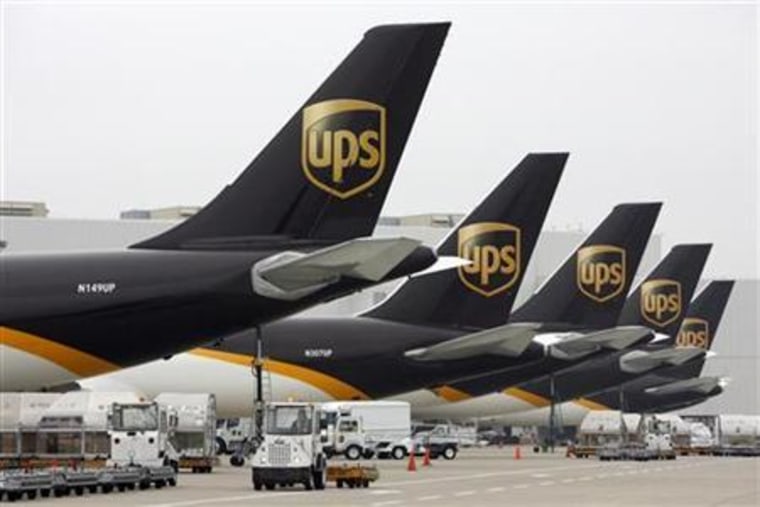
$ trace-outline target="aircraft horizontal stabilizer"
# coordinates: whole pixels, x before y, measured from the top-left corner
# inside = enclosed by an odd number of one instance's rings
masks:
[[[625,355],[620,358],[620,366],[623,371],[627,373],[642,373],[661,366],[670,365],[674,366],[682,364],[695,358],[705,356],[705,350],[700,348],[688,347],[683,348],[672,348],[660,350],[655,352],[633,351]]]
[[[649,341],[654,337],[654,333],[649,328],[641,326],[621,326],[564,340],[551,345],[550,351],[551,355],[559,359],[573,360],[598,351],[602,349],[622,350],[637,344]]]
[[[661,395],[669,395],[684,392],[709,393],[721,384],[723,380],[719,377],[700,377],[664,384],[659,386],[651,387],[645,390],[646,394]]]
[[[253,289],[257,294],[275,299],[295,300],[308,295],[336,282],[342,277],[346,277],[377,282],[381,280],[421,245],[420,241],[407,238],[361,238],[348,241],[309,253],[288,251],[274,255],[257,262],[252,269]]]
[[[481,355],[499,355],[511,357],[517,357],[527,348],[537,333],[540,325],[531,323],[522,323],[518,324],[509,324],[477,332],[453,339],[428,347],[410,350],[405,353],[406,356],[416,360],[424,361],[455,360],[469,358]]]

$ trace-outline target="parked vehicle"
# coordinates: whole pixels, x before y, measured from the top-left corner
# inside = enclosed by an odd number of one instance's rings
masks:
[[[713,453],[717,455],[739,455],[752,456],[760,454],[760,439],[757,416],[737,415],[720,415],[716,417],[715,436],[716,444]]]
[[[319,430],[322,417],[320,405],[311,403],[281,402],[270,402],[264,406],[264,426],[262,430],[263,440],[252,459],[252,476],[253,488],[258,491],[264,488],[271,490],[278,486],[288,486],[298,483],[302,484],[306,490],[317,489],[324,489],[326,481],[327,461],[322,441],[327,436]]]
[[[111,444],[111,453],[107,463],[109,467],[129,469],[135,467],[141,467],[146,474],[140,482],[141,489],[152,483],[159,488],[167,484],[172,486],[176,485],[176,474],[178,467],[178,454],[171,444],[171,439],[177,423],[177,417],[166,406],[154,402],[113,403],[111,407],[109,433]]]
[[[409,454],[412,445],[411,432],[411,415],[409,402],[397,401],[347,401],[322,403],[322,410],[325,415],[324,429],[326,434],[325,449],[328,456],[341,455],[350,460],[376,456],[382,458],[390,457],[396,459],[402,459]]]

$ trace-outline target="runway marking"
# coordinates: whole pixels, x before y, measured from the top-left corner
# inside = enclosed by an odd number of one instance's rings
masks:
[[[550,486],[556,483],[554,482],[556,481],[544,481],[540,483],[539,482],[539,486]]]
[[[210,497],[199,499],[172,502],[149,504],[141,504],[145,507],[188,507],[200,505],[216,504],[247,501],[259,499],[284,498],[290,496],[303,495],[303,491],[284,491],[269,493],[259,492],[250,494],[225,497]],[[456,476],[452,476],[413,480],[398,481],[385,483],[384,486],[389,487],[457,481],[461,481],[528,474],[546,471],[546,468],[527,468],[523,470],[515,470]],[[550,471],[557,471],[578,470],[599,468],[606,465],[602,464],[576,465],[570,466],[551,467]],[[523,489],[530,486],[526,484],[519,484],[512,487],[516,489]]]
[[[142,504],[146,507],[180,507],[198,505],[207,505],[211,503],[215,504],[250,500],[254,499],[271,498],[279,498],[289,496],[303,495],[303,491],[293,491],[291,492],[265,493],[260,493],[245,495],[230,497],[224,497],[220,498],[216,497],[201,499],[173,502],[157,504]]]
[[[584,476],[577,479],[580,481],[588,481],[593,480],[593,477],[591,476]]]
[[[402,492],[399,490],[395,490],[379,489],[377,490],[373,490],[369,492],[367,492],[371,495],[386,495],[395,494],[399,494]]]
[[[477,474],[433,478],[416,480],[398,481],[385,483],[384,486],[391,487],[420,484],[468,480],[526,474],[537,473],[544,469],[531,468],[533,469],[515,470],[496,472],[492,472]],[[603,467],[604,464],[588,465],[578,465],[562,467],[552,467],[551,471],[583,470]]]
[[[430,495],[428,496],[423,496],[418,498],[417,500],[420,501],[428,501],[437,500],[442,498],[442,495]]]
[[[572,478],[566,478],[568,479],[564,479],[560,482],[565,483],[571,483],[575,482],[576,479]]]
[[[536,478],[543,478],[550,477],[550,474],[542,473],[535,473],[537,474],[532,474],[531,477]]]
[[[461,491],[454,494],[455,498],[456,497],[470,496],[475,494],[475,491],[473,490],[468,490],[466,491]]]
[[[373,507],[381,507],[391,505],[396,505],[401,503],[401,500],[391,500],[389,501],[377,502],[372,504]]]
[[[505,491],[505,487],[493,487],[488,489],[487,488],[487,492],[494,493],[501,492]]]

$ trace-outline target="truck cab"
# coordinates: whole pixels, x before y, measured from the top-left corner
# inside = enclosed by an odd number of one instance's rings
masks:
[[[111,453],[108,462],[109,466],[140,466],[155,468],[169,465],[176,469],[177,463],[177,454],[171,445],[170,440],[173,430],[176,426],[176,415],[170,414],[168,408],[156,402],[140,402],[136,403],[113,403],[110,413],[109,435],[111,442]]]
[[[322,413],[318,404],[293,402],[279,403],[266,403],[264,410],[262,440],[252,460],[252,480],[254,489],[260,491],[263,487],[270,490],[278,486],[290,486],[297,483],[303,484],[306,490],[325,488],[326,459],[323,447],[321,427]]]

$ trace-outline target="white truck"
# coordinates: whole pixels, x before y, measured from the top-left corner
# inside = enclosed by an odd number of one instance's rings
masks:
[[[215,395],[208,393],[161,393],[155,399],[156,403],[167,406],[171,414],[176,414],[177,422],[176,426],[171,434],[171,444],[178,454],[178,466],[182,469],[189,469],[194,473],[210,473],[215,463],[216,445],[216,404]]]
[[[221,419],[217,421],[216,436],[216,448],[217,454],[232,454],[240,450],[244,442],[251,438],[253,434],[253,418],[231,418],[229,419]]]
[[[290,486],[298,483],[303,484],[306,490],[317,489],[324,489],[326,481],[327,459],[323,449],[323,433],[321,429],[322,414],[319,404],[299,402],[271,402],[264,406],[264,424],[262,430],[263,439],[251,461],[253,488],[258,491],[264,488],[271,490],[278,486]]]
[[[170,412],[166,406],[154,401],[150,402],[113,403],[110,412],[110,423],[109,434],[111,442],[111,453],[106,466],[122,470],[139,469],[145,474],[139,485],[141,489],[146,489],[152,482],[158,489],[168,484],[172,486],[176,485],[176,474],[178,467],[178,454],[171,444],[171,437],[177,422],[176,415]]]
[[[324,447],[328,456],[342,455],[351,461],[374,456],[401,459],[408,455],[412,446],[411,431],[411,414],[409,402],[400,401],[344,401],[322,403],[322,410],[325,416],[326,441]]]
[[[760,430],[757,420],[758,416],[740,415],[720,415],[716,417],[715,432],[716,447],[713,452],[718,455],[737,455],[752,456],[760,454],[760,436],[758,433]]]

